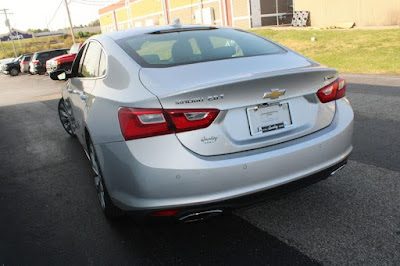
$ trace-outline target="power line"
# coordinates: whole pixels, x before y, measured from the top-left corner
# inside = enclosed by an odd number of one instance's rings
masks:
[[[49,22],[47,24],[47,28],[49,28],[49,25],[54,18],[62,4],[63,0],[61,0],[57,8]]]

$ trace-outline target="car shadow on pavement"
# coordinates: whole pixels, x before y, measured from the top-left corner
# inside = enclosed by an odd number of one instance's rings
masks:
[[[217,217],[201,222],[186,224],[138,224],[128,217],[117,222],[110,222],[103,215],[97,199],[91,167],[77,139],[69,137],[62,127],[57,115],[57,100],[49,100],[0,107],[0,196],[0,264],[49,264],[140,265],[214,264],[223,265],[256,264],[305,264],[309,265],[317,263],[294,248],[252,225],[234,214]]]
[[[118,233],[124,245],[131,246],[133,253],[138,243],[150,251],[155,262],[165,265],[175,265],[179,264],[190,265],[206,264],[219,265],[287,265],[300,264],[315,265],[319,263],[307,257],[294,248],[252,225],[248,222],[233,214],[226,214],[199,222],[189,223],[164,224],[160,223],[138,224],[129,217],[112,223],[113,230]]]

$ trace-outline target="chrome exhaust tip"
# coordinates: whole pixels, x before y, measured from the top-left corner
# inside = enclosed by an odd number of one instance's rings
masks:
[[[335,175],[338,171],[342,170],[347,164],[346,162],[345,164],[344,164],[335,170],[331,172],[330,176],[331,176]]]
[[[224,210],[216,209],[215,210],[211,210],[193,213],[186,215],[180,218],[179,219],[180,222],[188,223],[200,221],[207,219],[211,217],[217,216],[222,214]]]

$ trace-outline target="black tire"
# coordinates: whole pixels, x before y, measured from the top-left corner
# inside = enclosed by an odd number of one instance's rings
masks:
[[[124,216],[124,212],[116,206],[115,206],[110,197],[107,190],[106,185],[102,176],[102,172],[97,157],[94,146],[89,138],[88,143],[88,151],[90,160],[94,174],[94,179],[96,191],[99,201],[101,207],[103,212],[108,219],[115,220],[120,218]]]
[[[16,68],[12,68],[10,71],[10,75],[13,76],[17,76],[18,75],[20,71]]]
[[[58,113],[60,121],[64,129],[70,136],[74,137],[76,136],[72,128],[71,115],[68,111],[65,105],[64,99],[62,97],[59,101],[58,106]]]

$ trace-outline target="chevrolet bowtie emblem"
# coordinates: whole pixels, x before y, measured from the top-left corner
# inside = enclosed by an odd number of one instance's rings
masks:
[[[269,98],[272,99],[276,99],[280,96],[285,94],[286,90],[285,89],[281,90],[279,89],[271,89],[271,92],[269,93],[264,93],[263,99]]]

